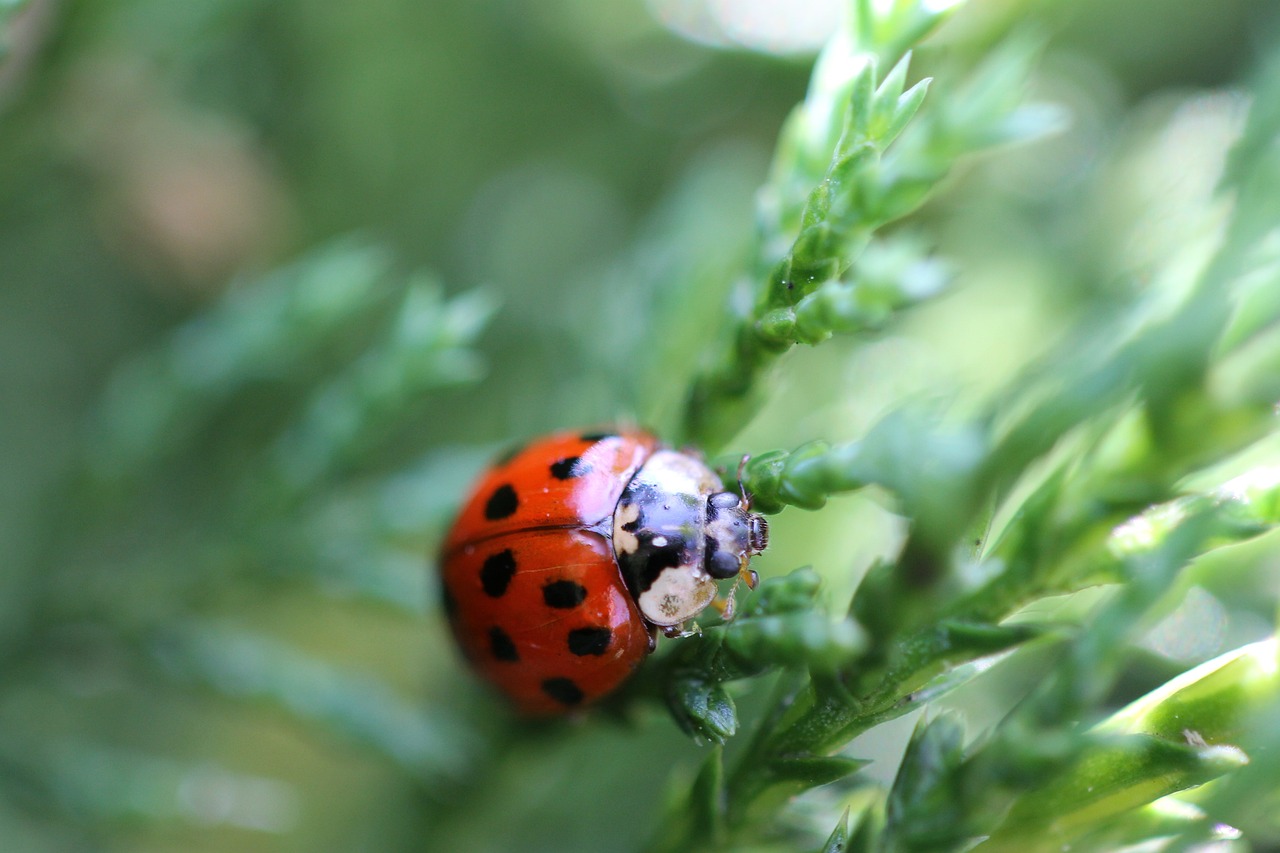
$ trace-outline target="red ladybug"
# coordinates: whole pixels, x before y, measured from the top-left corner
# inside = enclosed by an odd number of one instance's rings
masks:
[[[443,546],[440,560],[443,600],[455,638],[468,661],[527,714],[554,714],[585,706],[617,688],[653,648],[659,628],[669,636],[715,600],[718,580],[742,575],[754,586],[748,560],[767,546],[767,524],[700,459],[662,446],[654,436],[637,429],[612,433],[561,433],[544,437],[497,461],[481,478],[459,514]]]

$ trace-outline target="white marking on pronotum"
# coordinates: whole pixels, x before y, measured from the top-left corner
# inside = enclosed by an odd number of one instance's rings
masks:
[[[614,517],[613,534],[615,548],[618,553],[633,554],[639,549],[639,538],[633,533],[624,529],[624,525],[634,522],[640,517],[640,508],[638,504],[620,505],[615,512]]]
[[[717,589],[715,581],[703,572],[694,570],[687,566],[676,566],[662,571],[649,588],[638,596],[638,604],[642,614],[651,622],[660,626],[676,625],[698,614],[714,599]]]

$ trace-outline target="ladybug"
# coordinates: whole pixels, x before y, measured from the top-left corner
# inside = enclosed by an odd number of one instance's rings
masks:
[[[767,524],[742,495],[725,489],[720,479],[700,458],[665,447],[648,432],[631,429],[608,433],[559,433],[544,437],[499,459],[481,478],[465,502],[443,545],[440,560],[443,603],[457,644],[472,666],[527,714],[550,715],[586,706],[617,688],[656,645],[657,632],[679,636],[683,624],[716,600],[719,580],[740,576],[756,584],[747,561],[767,546]],[[733,593],[716,607],[730,619]]]

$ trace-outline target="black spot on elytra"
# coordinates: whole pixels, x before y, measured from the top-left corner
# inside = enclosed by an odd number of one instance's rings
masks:
[[[549,582],[543,588],[543,597],[547,606],[558,609],[570,609],[576,607],[585,600],[587,592],[583,586],[573,581],[565,580]]]
[[[570,630],[567,640],[568,647],[571,653],[578,656],[584,656],[589,655],[600,656],[604,654],[612,638],[611,630],[606,627],[597,627],[596,626]]]
[[[615,433],[603,432],[599,432],[597,433],[586,433],[579,436],[581,441],[594,444],[605,439],[615,437]]]
[[[590,463],[583,463],[579,455],[555,461],[550,467],[550,472],[555,479],[565,480],[583,476],[589,473],[592,469]]]
[[[541,685],[543,692],[554,700],[568,706],[574,706],[580,704],[584,698],[584,693],[571,679],[562,677],[553,677],[543,681]]]
[[[505,592],[516,570],[516,563],[513,552],[509,549],[491,555],[485,559],[480,574],[483,590],[491,597],[501,597]]]
[[[509,517],[516,511],[518,504],[517,494],[511,484],[503,484],[496,489],[486,503],[484,511],[485,518],[495,521]]]
[[[516,662],[520,659],[517,649],[509,635],[500,627],[494,626],[489,629],[490,650],[494,658],[501,661]]]

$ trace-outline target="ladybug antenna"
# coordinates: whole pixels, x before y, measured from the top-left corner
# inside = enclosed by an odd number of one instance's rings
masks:
[[[739,492],[743,502],[743,506],[749,509],[751,504],[751,497],[745,488],[743,477],[746,465],[750,459],[750,454],[743,454],[738,465],[736,476]]]

